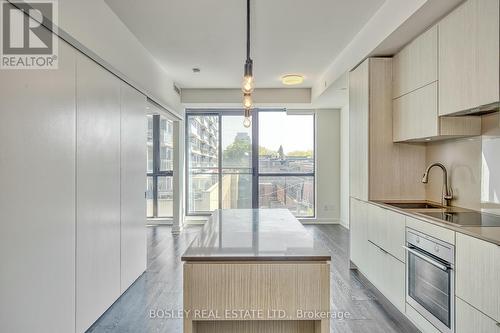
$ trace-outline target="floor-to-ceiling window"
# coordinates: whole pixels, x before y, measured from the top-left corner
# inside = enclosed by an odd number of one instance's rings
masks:
[[[260,208],[288,208],[296,217],[315,217],[315,189],[314,128],[314,114],[291,114],[281,111],[259,112],[258,123],[259,146],[258,167],[258,199]]]
[[[252,208],[252,130],[243,126],[243,115],[234,112],[198,113],[187,114],[186,148],[187,172],[187,210],[189,215],[202,214],[207,214],[218,208]]]
[[[314,217],[315,208],[314,124],[314,114],[289,114],[283,110],[270,111],[254,110],[253,127],[244,128],[242,111],[207,111],[189,110],[187,114],[186,133],[187,188],[186,197],[188,215],[205,215],[219,208],[287,208],[298,217]]]
[[[173,213],[173,122],[160,115],[157,114],[148,116],[147,165],[147,217],[154,218],[167,218],[172,217]]]

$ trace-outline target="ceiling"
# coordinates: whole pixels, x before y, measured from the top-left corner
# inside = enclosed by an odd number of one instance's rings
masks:
[[[245,15],[246,1],[240,0],[104,0],[164,68],[181,88],[236,88],[240,86],[245,56]],[[375,13],[386,0],[252,0],[252,57],[254,61],[254,73],[258,88],[284,87],[279,80],[283,74],[295,73],[305,75],[305,82],[298,87],[311,87],[330,64]],[[199,67],[202,71],[196,74],[192,72],[192,67]]]

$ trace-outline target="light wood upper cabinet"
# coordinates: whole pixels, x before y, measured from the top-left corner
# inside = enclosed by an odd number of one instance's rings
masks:
[[[499,0],[468,0],[446,17],[439,24],[439,115],[447,115],[489,104],[499,101]]]
[[[419,139],[437,136],[439,132],[437,101],[437,83],[435,80],[433,83],[398,98],[393,101],[393,110],[394,114],[393,121],[393,138],[395,142]]]
[[[497,322],[500,322],[500,246],[471,237],[460,233],[456,233],[456,295]]]
[[[437,25],[430,29],[421,35],[395,55],[393,59],[393,98],[396,98],[436,81],[438,78],[438,71],[437,67],[438,57],[438,38]]]
[[[361,64],[353,71],[349,75],[349,99],[350,111],[349,115],[350,127],[350,147],[349,151],[350,157],[350,195],[361,200],[368,200],[368,137],[369,115],[369,61],[367,60]]]
[[[425,147],[421,146],[405,144],[394,144],[392,132],[393,123],[392,100],[392,58],[369,58],[352,71],[349,78],[350,110],[350,196],[366,201],[370,200],[413,199],[425,198],[425,189],[420,180],[422,171],[426,168]],[[385,181],[390,174],[393,181]]]
[[[394,142],[398,142],[411,141],[415,142],[431,140],[439,140],[471,136],[476,136],[481,134],[481,118],[476,116],[446,117],[439,117],[438,112],[438,81],[435,82],[411,92],[398,98],[393,100],[393,138]]]

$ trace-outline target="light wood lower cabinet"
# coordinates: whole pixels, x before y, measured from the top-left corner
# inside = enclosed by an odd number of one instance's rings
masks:
[[[496,333],[500,332],[500,324],[496,322],[496,321],[485,315],[465,302],[457,297],[456,300],[456,333]]]
[[[368,254],[370,269],[367,277],[388,300],[402,312],[405,312],[405,264],[395,258],[387,252],[369,241],[368,250]]]
[[[369,204],[363,201],[358,200],[352,197],[350,200],[350,259],[357,267],[361,272],[367,275],[368,265],[368,259],[367,255],[368,245],[368,216]]]
[[[459,233],[456,234],[456,295],[468,303],[496,321],[500,322],[500,246],[487,242]]]
[[[183,306],[186,313],[184,320],[184,333],[275,332],[330,333],[330,319],[325,316],[330,310],[330,263],[318,261],[289,262],[285,261],[241,261],[235,262],[210,261],[206,262],[185,262],[183,270]]]
[[[368,240],[388,252],[400,261],[405,262],[405,252],[403,248],[405,244],[405,216],[373,204],[369,204],[368,215]]]

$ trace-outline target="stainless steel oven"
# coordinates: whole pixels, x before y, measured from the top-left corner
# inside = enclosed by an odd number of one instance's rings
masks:
[[[407,270],[406,293],[406,301],[440,331],[446,333],[454,332],[454,324],[455,318],[454,314],[455,308],[454,302],[455,298],[454,291],[454,263],[455,253],[454,246],[450,244],[434,238],[413,229],[406,228],[406,245],[407,257],[406,264]]]

